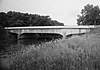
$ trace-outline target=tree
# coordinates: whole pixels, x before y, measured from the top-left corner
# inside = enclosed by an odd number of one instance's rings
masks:
[[[6,13],[2,12],[0,12],[0,25],[4,27],[11,27],[24,26],[63,26],[64,24],[57,21],[51,19],[50,16],[42,16],[37,14],[33,14],[23,13],[12,11],[10,11]]]
[[[8,19],[9,19],[6,13],[2,12],[0,14],[0,25],[4,27],[6,27],[8,24]]]
[[[83,7],[85,8],[81,10],[81,15],[78,15],[77,24],[80,25],[100,25],[100,10],[99,6],[94,6],[91,4],[92,5],[87,4],[87,5]]]
[[[0,41],[5,40],[7,38],[7,34],[5,29],[0,25]]]

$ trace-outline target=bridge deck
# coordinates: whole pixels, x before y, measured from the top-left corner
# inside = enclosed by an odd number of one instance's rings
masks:
[[[93,26],[26,26],[28,27],[24,26],[26,27],[5,27],[5,29],[83,29],[96,28]]]
[[[97,28],[93,26],[28,26],[26,27],[5,27],[5,28],[8,32],[17,33],[19,35],[23,34],[24,33],[53,33],[63,35],[61,36],[66,37],[66,35],[71,34],[85,33],[90,31],[92,29]]]

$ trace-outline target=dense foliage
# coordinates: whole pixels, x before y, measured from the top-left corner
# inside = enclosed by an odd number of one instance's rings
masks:
[[[78,15],[77,24],[80,25],[100,25],[100,10],[99,6],[94,6],[91,4],[92,5],[87,4],[87,5],[83,7],[85,8],[81,10],[81,15]]]
[[[10,11],[6,13],[4,12],[0,12],[0,25],[4,27],[8,27],[19,26],[63,26],[64,24],[59,22],[55,20],[53,20],[48,16],[42,16],[35,14],[22,13],[13,11]]]
[[[0,27],[0,42],[8,37],[6,37],[7,35],[7,33],[5,29],[1,26]],[[0,45],[1,45],[1,44],[0,43]]]
[[[17,45],[13,45],[6,50],[9,52],[3,52],[1,56],[0,63],[1,61],[1,70],[100,70],[100,34],[89,34],[86,38],[86,35],[80,37],[78,36],[67,39],[61,39],[53,41],[45,42],[47,43],[38,44],[38,46],[34,44],[30,45],[23,45],[21,44]]]

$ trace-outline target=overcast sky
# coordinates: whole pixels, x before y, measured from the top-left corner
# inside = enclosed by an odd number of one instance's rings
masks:
[[[80,14],[81,10],[82,9],[83,9],[85,5],[89,4],[93,4],[95,7],[95,5],[99,5],[100,8],[100,0],[0,0],[0,10],[1,12],[14,11],[21,12],[25,12],[33,14],[46,15],[48,15],[53,19],[63,23],[66,25],[76,25],[76,23],[77,15]]]

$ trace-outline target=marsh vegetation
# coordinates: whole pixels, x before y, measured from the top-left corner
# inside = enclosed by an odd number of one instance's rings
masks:
[[[2,55],[0,60],[2,69],[9,70],[100,70],[100,34],[94,30],[94,31],[90,32],[92,33],[85,34],[81,36],[74,36],[68,39],[62,38],[64,39],[59,39],[53,40],[36,45],[35,44],[25,45],[20,44],[18,45],[12,45],[11,47],[7,48],[8,52],[4,53],[4,55]]]

